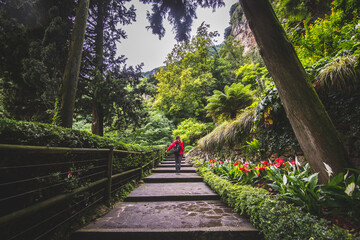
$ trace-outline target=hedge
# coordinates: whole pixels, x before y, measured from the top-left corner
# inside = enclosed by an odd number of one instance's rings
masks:
[[[340,239],[345,240],[352,239],[351,234],[347,231],[336,226],[330,228],[327,221],[316,217],[300,210],[300,208],[287,203],[274,196],[269,195],[267,190],[246,185],[241,185],[233,184],[227,180],[223,179],[215,174],[205,167],[201,167],[197,169],[203,177],[205,182],[217,193],[219,194],[225,203],[232,207],[241,214],[245,214],[249,216],[250,220],[256,228],[260,229],[266,239],[270,240],[287,239],[292,240],[317,239],[315,240]]]
[[[120,150],[135,151],[139,151],[143,150],[139,146],[126,144],[122,142],[116,141],[106,137],[102,137],[83,131],[75,130],[42,123],[21,121],[17,121],[8,119],[0,119],[0,144],[30,145],[42,146],[61,147],[86,148],[107,148],[111,145],[114,145],[114,148]]]

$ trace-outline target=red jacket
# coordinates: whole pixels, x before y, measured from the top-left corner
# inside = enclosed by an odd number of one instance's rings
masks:
[[[180,155],[183,155],[184,153],[184,145],[182,141],[180,142],[177,140],[175,141],[170,145],[166,151],[168,152],[170,150],[175,146],[176,142],[178,142],[180,146]]]

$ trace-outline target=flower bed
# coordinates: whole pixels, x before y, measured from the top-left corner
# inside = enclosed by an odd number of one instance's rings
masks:
[[[254,226],[262,231],[266,239],[272,239],[276,240],[283,239],[297,239],[301,240],[308,239],[352,239],[351,234],[344,230],[336,226],[329,228],[327,221],[318,218],[308,213],[305,213],[298,207],[281,200],[276,196],[271,196],[267,190],[247,185],[242,185],[234,184],[229,181],[218,176],[212,172],[209,168],[202,166],[197,169],[203,177],[205,182],[217,193],[222,197],[223,201],[240,213],[248,215]]]
[[[199,160],[194,162],[198,165],[200,174],[204,177],[204,181],[208,183],[214,191],[218,193],[227,204],[233,207],[241,214],[247,214],[254,225],[262,231],[266,239],[353,239],[353,236],[348,231],[336,226],[331,227],[328,221],[321,219],[310,213],[322,209],[326,199],[323,194],[325,188],[317,184],[317,174],[310,173],[308,165],[300,169],[297,162],[293,161],[286,162],[280,159],[276,160],[272,163],[264,161],[256,165],[248,162],[242,163],[232,163],[229,161],[218,161],[214,159],[207,162],[199,164]],[[276,190],[277,195],[270,195],[268,190],[248,185],[249,184],[258,184],[266,185],[268,181],[268,186]]]

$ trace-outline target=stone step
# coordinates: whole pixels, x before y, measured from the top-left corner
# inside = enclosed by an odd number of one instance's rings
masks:
[[[125,199],[126,203],[131,201],[135,202],[154,201],[184,201],[207,200],[219,200],[220,196],[212,191],[208,186],[201,182],[189,182],[185,183],[165,183],[167,184],[159,183],[152,183],[142,184],[132,191]]]
[[[162,164],[175,164],[175,161],[164,161],[162,162],[160,163]],[[190,164],[183,161],[181,162],[182,166],[184,164]]]
[[[178,175],[174,173],[155,173],[143,179],[145,183],[160,183],[179,182],[202,182],[202,177],[198,175],[195,173],[181,173]]]
[[[84,228],[77,231],[71,235],[71,240],[93,240],[97,239],[110,240],[114,239],[141,240],[166,240],[170,239],[175,240],[196,240],[200,239],[215,240],[230,240],[234,239],[239,240],[248,239],[257,240],[263,239],[259,233],[247,219],[234,212],[220,201],[186,201],[164,202],[124,202],[117,205],[111,212]]]
[[[171,167],[173,168],[161,168],[153,169],[152,172],[155,173],[172,173],[176,172],[175,167]],[[194,173],[196,172],[196,168],[192,167],[181,167],[180,169],[180,173]]]
[[[162,168],[175,167],[175,163],[163,163],[159,165],[158,164],[157,168]],[[192,167],[192,166],[191,164],[183,163],[182,162],[181,167]]]

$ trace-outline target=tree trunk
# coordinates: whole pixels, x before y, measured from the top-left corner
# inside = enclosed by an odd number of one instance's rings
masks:
[[[104,4],[103,0],[98,0],[97,5],[98,10],[97,19],[96,31],[95,50],[96,57],[95,62],[96,69],[95,70],[96,73],[95,78],[96,84],[94,84],[95,89],[96,88],[102,87],[97,84],[102,82],[103,74],[103,46],[104,14]],[[92,106],[93,109],[92,114],[92,133],[98,135],[103,136],[103,122],[104,118],[103,113],[103,108],[96,94],[99,91],[94,91],[93,101]]]
[[[305,155],[313,171],[319,172],[319,181],[326,184],[328,177],[323,162],[331,166],[335,174],[345,170],[343,168],[348,167],[349,159],[346,151],[331,120],[319,98],[311,84],[307,79],[305,71],[292,45],[287,38],[286,34],[279,22],[268,0],[240,0],[241,5],[260,50],[263,59],[267,67],[275,82],[281,100],[296,136]]]
[[[54,117],[53,122],[57,125],[70,128],[72,127],[73,117],[73,113],[75,102],[76,91],[77,91],[78,78],[80,70],[83,43],[85,35],[86,24],[88,16],[89,4],[90,0],[80,0],[77,9],[73,30],[71,40],[71,44],[67,61],[61,85],[59,90],[59,94],[56,101]]]
[[[97,105],[94,101],[93,103],[92,110],[93,108],[92,115],[92,133],[101,136],[103,136],[103,120],[104,116],[103,112],[103,108],[100,103],[97,103]]]

